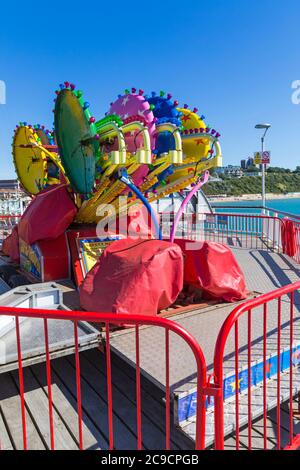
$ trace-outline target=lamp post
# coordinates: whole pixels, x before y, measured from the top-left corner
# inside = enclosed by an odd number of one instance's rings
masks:
[[[263,157],[264,151],[264,143],[267,132],[271,126],[272,125],[268,124],[264,123],[265,124],[258,124],[254,127],[257,129],[261,129],[265,131],[264,132],[261,138],[261,152],[262,152],[261,156]],[[266,199],[265,192],[265,172],[266,164],[262,162],[262,200],[263,212],[265,212]]]

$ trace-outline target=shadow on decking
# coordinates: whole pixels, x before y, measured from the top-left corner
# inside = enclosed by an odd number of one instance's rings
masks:
[[[251,256],[263,271],[265,274],[274,285],[274,289],[282,287],[287,285],[300,279],[300,268],[296,267],[287,257],[281,254],[276,254],[276,259],[274,258],[273,253],[262,250],[258,250],[256,251],[250,251]],[[295,303],[300,305],[300,296],[298,292],[295,292]],[[256,255],[257,252],[260,255],[264,262]],[[276,260],[277,257],[280,261],[280,266]]]
[[[105,356],[96,350],[80,354],[83,437],[83,445],[85,449],[109,449],[109,439],[107,384]],[[53,415],[55,430],[55,449],[78,449],[79,443],[75,362],[74,356],[52,360],[52,377]],[[113,398],[113,421],[114,447],[121,450],[137,448],[137,427],[135,371],[117,357],[113,357],[112,364]],[[27,414],[28,448],[33,449],[46,449],[50,447],[49,415],[48,410],[48,391],[45,364],[24,368],[25,399]],[[142,424],[142,441],[144,449],[165,449],[165,406],[163,393],[141,376]],[[21,422],[18,373],[15,371],[1,375],[0,400],[1,414],[12,448],[19,449],[23,448]],[[193,444],[171,425],[171,447],[176,450],[193,448]]]

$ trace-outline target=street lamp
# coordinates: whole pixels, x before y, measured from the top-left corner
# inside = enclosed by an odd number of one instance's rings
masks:
[[[265,123],[263,124],[256,124],[255,128],[260,130],[264,130],[263,136],[261,138],[261,150],[262,154],[261,155],[263,159],[264,149],[264,142],[267,132],[271,126],[270,124]],[[262,200],[263,212],[265,209],[266,202],[265,191],[265,172],[266,164],[262,162]]]

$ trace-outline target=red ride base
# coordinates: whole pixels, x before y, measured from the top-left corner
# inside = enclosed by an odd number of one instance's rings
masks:
[[[33,245],[29,245],[23,240],[19,238],[20,254],[20,265],[22,269],[35,277],[39,282],[47,282],[55,280],[62,280],[71,278],[70,265],[70,259],[66,233],[54,240],[46,241],[45,240],[37,242]]]

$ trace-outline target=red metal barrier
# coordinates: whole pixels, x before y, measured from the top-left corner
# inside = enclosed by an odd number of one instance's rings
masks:
[[[265,215],[250,214],[230,213],[184,213],[178,225],[177,238],[182,238],[200,241],[211,241],[226,244],[240,248],[253,249],[261,249],[281,252],[281,234],[282,218]],[[160,213],[163,237],[169,238],[174,218],[174,213]]]
[[[293,383],[295,372],[299,371],[294,362],[294,353],[299,351],[299,345],[295,344],[295,298],[300,287],[300,281],[297,282],[245,302],[235,308],[225,321],[221,329],[215,346],[214,367],[215,386],[223,391],[220,396],[215,397],[215,448],[219,450],[224,449],[224,366],[226,346],[230,335],[233,335],[234,352],[235,408],[235,428],[236,450],[240,449],[240,403],[242,395],[240,388],[241,375],[239,362],[241,354],[239,331],[239,324],[244,319],[243,333],[247,332],[245,349],[246,359],[247,386],[243,393],[248,394],[247,407],[248,449],[252,449],[252,427],[253,403],[252,399],[253,387],[253,372],[252,353],[255,342],[252,336],[253,332],[254,315],[257,315],[256,322],[262,325],[261,337],[263,368],[263,378],[259,389],[262,395],[263,435],[263,446],[266,451],[268,434],[267,423],[267,413],[271,398],[268,394],[268,380],[272,379],[276,386],[276,443],[277,449],[282,449],[281,436],[281,405],[283,398],[283,393],[281,389],[281,381],[283,376],[284,364],[289,375],[289,409],[288,413],[289,441],[284,447],[291,448],[299,446],[300,435],[294,436],[293,409],[294,388]],[[270,342],[273,342],[273,356],[268,356],[267,349]],[[271,376],[270,371],[271,363],[275,368],[275,374]],[[271,334],[267,323],[272,323],[273,330]],[[282,349],[282,339],[285,343],[286,349]],[[259,362],[259,357],[256,352],[255,360]],[[255,407],[258,401],[256,396]],[[296,320],[300,319],[299,314]]]
[[[263,208],[262,206],[239,206],[230,205],[226,206],[222,205],[222,211],[223,209],[229,210],[238,210],[238,212],[243,211],[246,213],[250,210],[254,210],[255,211],[260,210],[262,214],[266,214],[272,218],[278,219],[279,218],[282,222],[287,221],[291,221],[294,227],[295,232],[296,252],[292,257],[298,262],[300,262],[300,217],[299,215],[268,207]],[[219,210],[221,206],[215,206],[214,209]]]
[[[49,445],[50,449],[55,449],[55,428],[53,420],[53,409],[51,375],[51,364],[48,335],[48,319],[74,321],[74,334],[79,448],[84,449],[84,439],[82,427],[82,406],[80,360],[77,325],[80,320],[103,324],[106,344],[107,397],[109,423],[109,447],[114,449],[112,372],[110,339],[112,326],[130,325],[135,328],[136,396],[137,449],[142,449],[142,417],[140,351],[143,346],[140,342],[140,327],[146,325],[163,328],[165,332],[165,355],[163,359],[166,365],[165,430],[166,439],[165,448],[170,450],[171,436],[170,370],[169,342],[170,332],[177,334],[187,343],[194,355],[197,366],[197,386],[196,449],[205,449],[205,401],[210,387],[221,392],[214,394],[215,432],[215,449],[223,449],[225,437],[224,428],[224,363],[226,359],[226,347],[232,334],[234,373],[236,386],[234,395],[236,448],[240,449],[241,417],[240,408],[241,394],[239,379],[241,360],[241,332],[240,323],[244,321],[245,343],[244,347],[245,365],[248,377],[247,386],[244,392],[248,395],[247,414],[248,449],[253,449],[252,425],[254,413],[253,390],[252,384],[253,374],[252,364],[257,358],[253,351],[256,338],[253,337],[253,327],[257,322],[261,327],[261,354],[263,365],[263,376],[260,388],[262,399],[262,430],[263,448],[267,449],[268,437],[267,414],[268,410],[269,356],[269,344],[272,338],[275,345],[275,359],[277,363],[277,371],[273,379],[276,383],[276,442],[277,448],[293,449],[299,447],[300,437],[294,433],[293,409],[294,389],[294,374],[293,351],[295,347],[295,298],[300,287],[300,281],[243,303],[233,310],[224,323],[217,340],[214,359],[214,384],[210,385],[207,380],[206,363],[201,348],[194,338],[181,326],[167,319],[87,312],[68,312],[0,307],[0,315],[11,315],[16,317],[16,335],[19,369],[19,383],[23,440],[23,448],[27,449],[27,437],[25,399],[19,317],[43,318],[44,322],[46,368],[50,438]],[[209,240],[250,249],[256,248],[282,252],[281,238],[282,219],[263,215],[235,214],[200,214],[187,214],[182,223],[182,237],[192,239]],[[289,345],[289,397],[288,424],[289,442],[283,446],[281,433],[282,375],[281,367],[283,340]],[[300,262],[300,230],[296,226],[296,252],[294,259]],[[0,216],[0,222],[9,222],[12,226],[19,216]],[[165,213],[161,222],[166,232],[171,228],[172,214],[167,222]],[[273,320],[273,334],[269,334],[269,320]],[[257,314],[260,322],[254,321]]]
[[[253,361],[257,364],[260,357],[254,347],[260,344],[263,364],[263,376],[260,388],[262,407],[261,414],[263,420],[261,437],[264,449],[267,449],[268,432],[267,415],[270,398],[268,394],[270,356],[267,343],[273,343],[274,361],[278,363],[274,378],[276,393],[276,416],[277,448],[293,449],[299,447],[300,435],[294,435],[293,408],[295,372],[300,369],[295,368],[293,355],[295,350],[300,353],[300,346],[295,343],[296,338],[300,344],[295,322],[300,320],[300,316],[295,314],[295,301],[300,286],[298,282],[240,304],[226,319],[219,334],[215,348],[213,384],[207,378],[206,363],[200,346],[190,334],[178,324],[168,319],[86,312],[27,309],[0,307],[0,315],[13,315],[16,319],[16,338],[18,359],[19,387],[21,413],[20,417],[24,449],[28,449],[26,418],[26,386],[23,375],[23,364],[19,317],[40,318],[44,320],[45,362],[47,385],[49,424],[49,448],[55,449],[55,428],[53,416],[52,383],[51,379],[52,373],[48,334],[48,321],[53,319],[57,321],[68,320],[74,322],[75,365],[78,426],[78,441],[80,450],[84,448],[82,401],[80,362],[78,331],[78,322],[84,320],[102,325],[106,344],[105,354],[106,360],[108,425],[109,447],[114,449],[112,365],[110,339],[112,326],[130,325],[135,328],[135,395],[132,401],[136,402],[137,449],[142,449],[143,436],[142,429],[141,373],[140,352],[143,345],[140,340],[140,328],[146,325],[162,328],[165,332],[165,357],[160,359],[166,363],[165,422],[165,450],[170,449],[171,441],[170,369],[171,369],[169,349],[170,331],[183,339],[193,352],[197,367],[197,382],[196,449],[205,449],[206,398],[214,395],[215,433],[215,449],[224,449],[224,422],[225,410],[224,361],[226,361],[226,346],[232,332],[233,356],[233,373],[236,386],[234,396],[236,449],[240,448],[240,437],[242,425],[240,421],[240,403],[242,395],[240,388],[240,364],[247,375],[247,385],[244,391],[247,395],[247,414],[248,448],[252,449],[253,408],[257,405],[257,399],[253,404],[252,397],[258,390],[252,387]],[[282,447],[281,432],[282,379],[283,346],[288,347],[288,371],[289,375],[284,384],[289,393],[287,399],[289,403],[288,420],[289,441]],[[255,323],[261,325],[262,334],[257,341],[252,328]],[[240,342],[239,334],[244,335],[245,345],[243,354]],[[270,336],[269,319],[273,328]],[[241,364],[241,355],[244,355],[244,364]]]
[[[219,213],[212,216],[204,213],[205,221],[201,222],[204,226],[204,234],[209,240],[230,245],[248,249],[260,249],[276,251],[280,251],[281,243],[281,220],[277,217],[270,217],[266,215],[227,213]]]
[[[87,312],[72,311],[44,310],[17,308],[0,307],[0,315],[10,315],[16,317],[16,336],[19,372],[19,383],[21,414],[21,427],[23,434],[23,448],[28,449],[27,436],[25,388],[24,383],[19,318],[23,317],[38,318],[44,319],[45,353],[46,360],[45,364],[48,392],[48,402],[50,438],[49,448],[55,449],[55,428],[53,420],[53,411],[51,373],[51,363],[49,351],[48,328],[48,320],[54,319],[58,321],[69,320],[74,322],[75,366],[77,398],[78,428],[78,440],[80,449],[84,449],[84,442],[82,424],[82,408],[80,358],[77,326],[79,321],[91,322],[104,325],[104,329],[106,344],[107,399],[108,411],[109,448],[114,449],[113,404],[112,372],[110,339],[112,327],[125,325],[135,327],[136,349],[136,396],[132,398],[136,403],[137,443],[137,449],[142,449],[142,419],[140,363],[140,326],[149,325],[165,329],[165,358],[160,358],[166,365],[165,419],[165,449],[169,450],[171,446],[171,428],[170,369],[172,365],[170,361],[169,340],[171,332],[182,338],[194,354],[197,368],[197,403],[196,436],[195,449],[200,450],[205,449],[205,422],[206,412],[205,405],[206,397],[209,392],[206,388],[206,363],[200,346],[190,333],[178,324],[167,319],[142,316],[134,316]]]

